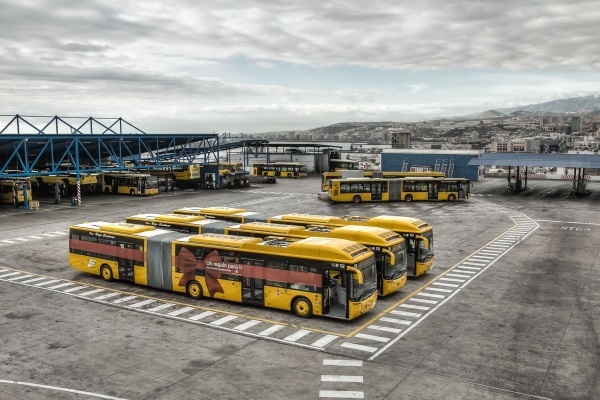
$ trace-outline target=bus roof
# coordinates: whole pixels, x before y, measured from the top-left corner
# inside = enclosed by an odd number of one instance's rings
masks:
[[[125,223],[115,223],[99,221],[87,222],[70,226],[72,228],[76,228],[115,234],[123,234],[145,236],[152,236],[164,233],[168,233],[171,232],[167,230],[157,229],[153,226]]]
[[[399,234],[390,230],[382,228],[370,226],[362,226],[354,225],[342,226],[310,225],[306,227],[300,225],[296,225],[275,223],[252,222],[229,227],[232,229],[241,229],[247,231],[266,233],[276,235],[290,235],[300,237],[315,237],[336,238],[350,240],[365,244],[380,246],[391,246],[405,241]]]
[[[416,233],[420,233],[431,230],[431,226],[426,222],[415,218],[398,216],[384,215],[374,217],[360,216],[344,216],[340,217],[321,215],[294,213],[269,218],[269,222],[292,223],[299,223],[307,225],[315,224],[340,226],[353,225],[374,226],[398,232]]]
[[[127,218],[136,219],[157,221],[164,222],[168,222],[187,223],[201,220],[205,220],[205,217],[199,215],[183,214],[173,214],[175,213],[167,214],[159,214],[148,213],[144,214],[139,214],[127,217]]]
[[[246,210],[241,208],[221,207],[216,206],[214,207],[185,207],[175,210],[180,212],[185,211],[203,213],[209,213],[212,215],[227,215],[238,214],[246,212]]]
[[[297,240],[291,240],[279,237],[272,237],[263,239],[240,236],[216,234],[202,234],[189,237],[182,240],[194,244],[227,249],[235,248],[244,251],[264,253],[267,247],[269,252],[279,255],[296,256],[304,258],[317,258],[335,260],[346,262],[356,262],[356,258],[364,259],[374,254],[368,248],[361,244],[349,240],[313,237]]]

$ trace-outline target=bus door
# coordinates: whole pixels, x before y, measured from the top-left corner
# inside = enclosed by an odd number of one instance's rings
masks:
[[[242,303],[257,304],[264,305],[264,279],[253,276],[251,270],[249,273],[242,277]],[[244,265],[250,265],[259,266],[263,265],[262,261],[257,260],[245,259],[241,259],[241,263]]]
[[[135,261],[130,258],[122,257],[118,259],[118,266],[119,280],[129,281],[132,282],[136,282],[135,275]],[[131,244],[127,243],[121,243],[120,246],[123,249],[128,249],[125,251],[136,248]]]
[[[347,272],[343,271],[330,270],[329,273],[329,316],[344,318],[347,318],[347,311],[346,306],[348,301],[347,298],[347,289],[346,289],[348,278]]]
[[[138,179],[137,180],[138,184],[137,191],[138,194],[145,194],[145,189],[146,179],[142,178]]]
[[[439,189],[438,184],[437,182],[429,182],[428,185],[428,200],[438,200],[438,193]]]
[[[416,260],[417,244],[415,238],[404,237],[407,242],[407,275],[414,276],[416,272]]]
[[[382,194],[383,182],[372,182],[371,185],[371,200],[382,200]]]

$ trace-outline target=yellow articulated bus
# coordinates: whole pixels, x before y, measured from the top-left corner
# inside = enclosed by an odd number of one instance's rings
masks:
[[[390,171],[385,172],[377,172],[377,176],[384,178],[424,177],[431,177],[442,178],[445,176],[443,172],[435,171],[407,172]],[[341,170],[330,172],[323,172],[321,181],[322,187],[322,191],[328,191],[330,181],[334,179],[343,179],[343,171]],[[373,171],[364,171],[364,178],[372,178],[374,174]]]
[[[293,178],[306,177],[307,175],[307,167],[305,164],[294,162],[274,162],[272,163],[254,163],[252,167],[252,174],[258,176]]]
[[[399,233],[405,239],[407,246],[407,268],[409,276],[417,277],[422,275],[432,269],[434,263],[433,238],[433,229],[428,223],[418,219],[407,217],[384,215],[374,217],[358,216],[333,216],[306,214],[288,214],[269,218],[268,222],[287,224],[293,224],[305,226],[314,225],[337,226],[357,225],[362,226],[372,226],[387,229]]]
[[[470,183],[468,179],[462,178],[407,177],[390,179],[380,178],[357,178],[335,179],[330,181],[328,193],[329,200],[335,202],[352,202],[356,203],[378,201],[454,201],[458,199],[470,199]]]
[[[225,234],[263,238],[273,236],[300,239],[311,237],[336,238],[350,240],[364,245],[374,252],[377,262],[377,277],[378,295],[385,296],[400,290],[406,284],[407,270],[406,245],[404,239],[399,234],[386,229],[367,226],[347,226],[341,227],[311,226],[305,227],[296,225],[254,222],[243,224],[233,225],[224,229]]]
[[[123,223],[91,222],[71,226],[69,238],[69,265],[75,269],[98,275],[108,282],[116,279],[129,281],[154,288],[184,293],[195,299],[207,297],[291,311],[303,319],[315,315],[350,320],[356,318],[373,308],[377,297],[376,261],[373,252],[363,245],[342,239],[310,238],[294,241],[275,238],[266,239],[214,234],[183,236],[179,233],[147,226]]]
[[[134,195],[154,195],[158,194],[158,178],[149,174],[135,173],[121,173],[115,172],[113,173],[102,173],[100,182],[102,192],[105,193],[123,194]]]
[[[3,204],[8,204],[16,207],[25,206],[25,193],[26,191],[27,200],[30,204],[32,201],[32,195],[31,184],[28,180],[8,179],[2,179],[0,182],[0,202]]]
[[[240,223],[255,222],[267,222],[267,216],[259,213],[252,212],[248,212],[244,209],[233,208],[229,207],[184,207],[173,211],[174,214],[202,216],[206,218],[216,219]]]

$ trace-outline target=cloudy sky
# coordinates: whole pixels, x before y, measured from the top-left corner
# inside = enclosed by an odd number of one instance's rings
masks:
[[[177,1],[157,0],[132,1],[0,0],[0,114],[120,117],[149,133],[244,133],[307,129],[347,121],[415,121],[600,93],[600,8],[597,1],[567,0],[451,0],[388,1],[338,0]]]

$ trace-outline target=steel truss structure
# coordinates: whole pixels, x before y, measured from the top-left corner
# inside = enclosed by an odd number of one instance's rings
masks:
[[[219,161],[219,136],[215,134],[149,134],[144,132],[121,118],[88,118],[24,116],[16,115],[11,117],[7,124],[0,128],[0,178],[15,178],[36,175],[95,173],[103,171],[145,170],[160,167],[165,164],[172,165],[202,164]]]

